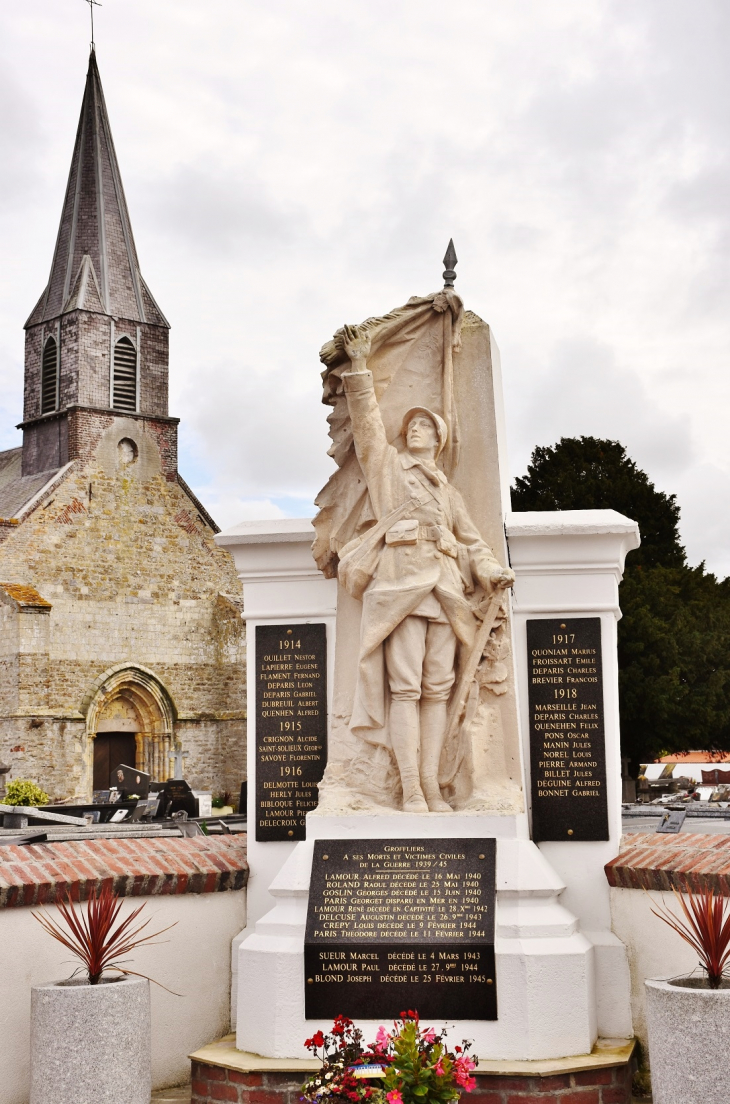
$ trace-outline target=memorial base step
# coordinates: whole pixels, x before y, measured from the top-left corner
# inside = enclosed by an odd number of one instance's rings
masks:
[[[548,1104],[553,1101],[569,1104],[631,1104],[631,1084],[635,1068],[634,1041],[599,1039],[591,1053],[566,1059],[530,1061],[481,1061],[476,1072],[477,1088],[463,1099],[464,1104]],[[299,1104],[301,1087],[309,1071],[319,1069],[318,1061],[267,1058],[235,1049],[235,1035],[231,1034],[190,1054],[192,1065],[192,1104]]]

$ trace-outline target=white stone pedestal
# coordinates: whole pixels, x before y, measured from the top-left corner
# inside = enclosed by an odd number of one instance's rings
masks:
[[[538,1060],[589,1053],[597,1035],[622,1038],[632,1034],[626,949],[611,932],[604,864],[617,853],[620,837],[620,774],[616,624],[619,617],[618,588],[626,552],[638,544],[637,524],[611,511],[582,511],[556,514],[510,514],[506,523],[510,560],[517,577],[513,609],[520,715],[527,717],[526,620],[533,617],[599,616],[602,624],[606,749],[610,839],[602,843],[566,842],[534,844],[529,837],[529,816],[362,814],[339,817],[309,814],[306,842],[296,844],[250,844],[251,881],[249,925],[236,942],[234,958],[241,981],[237,997],[237,1044],[240,1049],[278,1058],[305,1058],[303,1039],[328,1023],[304,1020],[304,936],[314,838],[380,838],[495,837],[497,841],[496,965],[498,1021],[458,1021],[453,1036],[473,1038],[477,1054],[484,1059]],[[291,620],[326,619],[332,626],[337,586],[307,569],[309,530],[306,523],[262,523],[244,550],[234,551],[246,589],[246,615],[250,624]],[[270,536],[270,544],[290,541],[287,556],[275,548],[280,575],[274,575],[264,532],[275,524],[292,526],[287,537]],[[293,564],[297,546],[303,573],[292,586],[283,587],[283,563]],[[521,736],[529,802],[529,736],[524,723]],[[253,756],[254,728],[249,724],[249,756]],[[379,1024],[362,1023],[367,1038]]]
[[[281,1059],[306,1057],[303,1040],[319,1028],[328,1030],[330,1023],[304,1019],[304,938],[313,844],[317,838],[419,838],[496,836],[497,840],[497,904],[495,942],[498,1021],[460,1020],[451,1033],[454,1041],[471,1038],[480,1057],[511,1059],[537,1059],[589,1053],[596,1037],[593,943],[579,932],[576,918],[558,900],[565,886],[537,847],[527,837],[525,818],[451,814],[322,817],[315,813],[308,816],[308,840],[298,845],[269,889],[277,906],[256,924],[255,932],[240,945],[237,1038],[238,1048]],[[369,1042],[380,1022],[357,1020]]]
[[[566,886],[562,901],[577,917],[582,932],[593,942],[596,953],[597,1028],[603,1037],[629,1037],[632,1033],[630,1010],[630,984],[626,948],[611,931],[609,891],[603,867],[618,854],[621,835],[621,775],[617,645],[617,622],[621,615],[618,594],[626,554],[639,545],[638,524],[612,510],[577,511],[508,513],[506,527],[511,565],[516,575],[513,597],[513,625],[520,710],[523,759],[527,781],[526,798],[530,802],[530,764],[526,622],[531,618],[598,617],[601,621],[609,840],[601,842],[541,842],[539,848]]]
[[[247,926],[232,943],[232,1020],[235,1024],[237,993],[238,946],[255,927],[257,920],[275,905],[268,888],[296,846],[295,842],[257,842],[255,809],[256,793],[255,632],[257,626],[274,624],[323,623],[327,626],[328,680],[328,697],[331,701],[334,661],[334,638],[337,581],[324,579],[313,560],[311,550],[314,532],[309,518],[243,522],[217,535],[216,542],[232,553],[244,593],[244,618],[247,624],[247,689],[248,711],[247,729],[248,825],[247,853],[250,871],[247,887]]]

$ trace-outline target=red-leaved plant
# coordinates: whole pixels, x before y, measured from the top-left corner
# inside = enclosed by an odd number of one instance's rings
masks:
[[[114,970],[123,975],[135,974],[121,965],[122,957],[138,947],[151,944],[157,937],[175,925],[141,936],[141,932],[148,926],[149,919],[133,927],[134,922],[145,906],[144,902],[123,920],[118,920],[122,901],[106,881],[98,894],[95,886],[90,892],[85,913],[81,906],[76,906],[67,892],[66,900],[58,899],[57,906],[65,924],[66,930],[46,913],[31,913],[46,931],[66,947],[84,965],[90,985],[98,984],[105,970]]]
[[[684,919],[661,906],[651,910],[653,914],[664,921],[698,952],[702,968],[706,971],[710,989],[720,988],[724,975],[725,966],[730,958],[730,913],[726,914],[728,899],[715,895],[714,889],[706,889],[695,894],[686,886],[684,890],[688,899],[688,904],[675,888],[674,892],[684,914]]]

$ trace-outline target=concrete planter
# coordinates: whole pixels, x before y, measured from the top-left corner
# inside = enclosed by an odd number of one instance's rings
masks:
[[[31,1104],[149,1104],[151,1091],[151,1030],[149,981],[140,978],[107,979],[93,986],[80,979],[32,987],[31,995]]]
[[[720,990],[710,990],[703,978],[688,978],[675,981],[645,980],[650,1064],[654,1104],[720,1104],[728,1099],[727,1057],[730,1052],[730,983],[725,982]]]

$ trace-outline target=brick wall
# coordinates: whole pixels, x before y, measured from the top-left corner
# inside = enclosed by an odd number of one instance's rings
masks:
[[[139,921],[150,921],[146,932],[166,932],[146,947],[140,947],[125,957],[127,967],[157,982],[150,987],[153,1026],[151,1044],[153,1088],[184,1083],[189,1077],[189,1053],[230,1032],[231,943],[246,924],[246,875],[245,840],[240,836],[185,839],[177,837],[96,839],[0,848],[0,945],[3,949],[2,970],[3,1029],[0,1033],[0,1103],[27,1104],[30,1096],[29,1048],[32,986],[68,979],[80,964],[33,919],[40,906],[56,921],[61,917],[53,896],[68,885],[75,896],[84,896],[92,886],[108,881],[123,895],[119,917],[125,919],[141,906],[145,906]],[[123,1090],[118,1101],[126,1104]]]
[[[694,892],[710,887],[723,896],[730,896],[730,837],[719,834],[697,834],[683,832],[677,835],[658,835],[654,833],[636,833],[624,838],[621,851],[605,868],[609,885],[614,888],[656,890],[689,889]]]
[[[247,878],[246,839],[244,834],[227,837],[186,838],[170,837],[148,838],[114,838],[4,846],[0,852],[0,909],[34,906],[52,903],[69,895],[75,900],[85,900],[93,891],[108,883],[118,895],[131,897],[220,892],[245,888]]]
[[[284,1072],[246,1072],[218,1067],[194,1061],[192,1065],[192,1091],[191,1104],[219,1104],[224,1101],[240,1104],[299,1104],[303,1076]]]
[[[477,1088],[470,1094],[461,1096],[463,1104],[545,1104],[554,1101],[564,1104],[631,1104],[632,1066],[629,1064],[562,1075],[539,1077],[479,1075],[477,1070]],[[192,1104],[219,1104],[224,1101],[233,1104],[299,1104],[304,1073],[295,1074],[283,1071],[251,1072],[229,1069],[193,1060],[192,1067]]]

